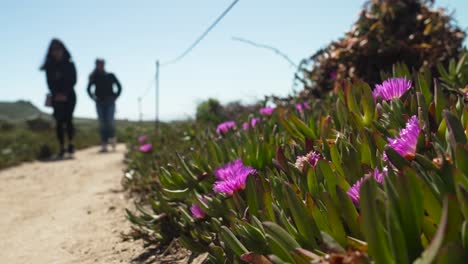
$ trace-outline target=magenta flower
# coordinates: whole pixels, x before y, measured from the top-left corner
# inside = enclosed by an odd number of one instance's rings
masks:
[[[261,108],[259,111],[259,112],[261,115],[265,115],[268,116],[272,114],[275,109],[276,108],[270,107],[263,107],[265,108]]]
[[[399,98],[409,89],[410,89],[412,84],[410,80],[408,80],[405,78],[391,78],[386,80],[381,84],[377,84],[372,94],[374,94],[373,95],[375,101],[379,97],[386,101],[390,100],[394,98]]]
[[[141,152],[145,152],[145,153],[151,150],[152,148],[152,144],[148,143],[150,144],[145,144],[140,146],[139,149]]]
[[[347,195],[348,195],[355,205],[358,205],[360,200],[360,189],[362,184],[365,180],[369,179],[369,175],[361,178],[347,191]]]
[[[299,103],[295,105],[296,108],[299,113],[303,113],[305,109],[309,109],[309,105],[308,102],[301,102],[303,103]]]
[[[253,118],[250,120],[250,124],[252,128],[256,126],[260,121],[260,118]]]
[[[384,167],[381,173],[378,169],[379,168],[375,168],[374,171],[369,174],[366,175],[357,181],[347,192],[348,195],[351,199],[355,205],[358,205],[360,200],[360,194],[359,196],[360,188],[361,186],[364,181],[372,177],[380,184],[384,184],[384,179],[388,174],[388,168]]]
[[[406,123],[406,127],[400,131],[399,136],[394,138],[388,138],[388,145],[392,148],[407,160],[412,160],[416,153],[416,148],[419,134],[421,130],[417,116],[412,116],[408,122]],[[386,154],[383,158],[386,159]]]
[[[315,165],[316,167],[318,161],[323,158],[321,154],[320,153],[315,151],[311,151],[306,155],[297,157],[295,164],[295,167],[299,169],[301,171],[303,171],[305,164],[307,164],[307,163],[311,166],[315,168]]]
[[[243,130],[248,130],[249,128],[253,128],[260,122],[260,118],[254,118],[250,119],[250,124],[249,126],[249,122],[244,122],[242,126],[243,128]]]
[[[228,195],[232,195],[233,193],[244,189],[246,184],[247,177],[252,174],[256,173],[256,170],[249,166],[245,166],[240,158],[232,162],[226,164],[214,170],[214,174],[217,180],[214,184],[213,190],[217,193],[224,193]]]
[[[195,218],[201,219],[205,217],[206,215],[206,214],[203,210],[199,205],[200,204],[195,203],[191,206],[190,210],[192,214]],[[203,197],[200,199],[205,203],[206,203],[206,199]]]
[[[195,204],[192,205],[190,209],[191,212],[194,217],[200,219],[205,217],[206,215],[206,214],[203,210],[199,205],[195,203]]]
[[[375,178],[374,179],[380,184],[383,184],[384,182],[384,178],[387,177],[388,173],[388,168],[386,167],[384,167],[381,173],[378,169],[379,168],[375,168],[371,175]]]
[[[216,131],[219,134],[224,134],[228,132],[230,130],[234,128],[236,124],[235,123],[234,121],[227,121],[218,125]]]
[[[138,142],[142,143],[146,141],[148,137],[147,135],[141,135],[143,136],[138,137]]]

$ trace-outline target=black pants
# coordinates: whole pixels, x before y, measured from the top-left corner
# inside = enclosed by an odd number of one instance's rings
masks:
[[[76,95],[74,92],[67,95],[67,102],[53,102],[53,108],[54,112],[53,115],[56,121],[56,132],[58,140],[60,144],[61,149],[65,148],[64,147],[65,135],[65,131],[68,137],[69,142],[73,141],[75,130],[73,123],[73,113],[75,108],[76,102]]]

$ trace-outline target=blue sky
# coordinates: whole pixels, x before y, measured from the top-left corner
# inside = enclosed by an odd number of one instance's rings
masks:
[[[143,117],[150,120],[154,115],[154,73],[156,60],[167,61],[176,57],[190,45],[233,0],[143,0],[139,1],[107,0],[60,1],[56,0],[17,0],[13,1],[3,1],[0,13],[1,37],[0,46],[0,92],[0,101],[29,100],[45,111],[51,112],[42,106],[47,90],[44,73],[38,70],[51,38],[57,37],[63,40],[72,54],[77,67],[79,78],[75,89],[78,95],[76,116],[96,117],[94,104],[86,95],[87,76],[93,70],[95,57],[104,57],[107,62],[107,70],[115,73],[123,85],[123,93],[117,105],[117,118],[138,119],[137,99],[151,86],[149,91],[142,99]],[[252,102],[268,94],[286,95],[292,92],[292,80],[295,69],[275,54],[232,40],[233,35],[274,46],[286,53],[297,63],[331,41],[343,35],[355,20],[364,1],[336,0],[321,1],[317,0],[241,0],[216,28],[186,57],[179,63],[162,68],[160,73],[161,101],[161,120],[183,119],[194,114],[197,103],[209,97],[216,97],[222,102],[237,100]],[[441,0],[435,5],[447,7],[452,11],[456,11],[455,16],[462,28],[468,28],[468,16],[462,16],[468,9],[468,0]]]

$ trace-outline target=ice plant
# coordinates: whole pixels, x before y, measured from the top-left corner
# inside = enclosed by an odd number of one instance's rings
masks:
[[[148,143],[150,144],[145,144],[140,146],[139,149],[141,152],[145,152],[145,153],[151,150],[152,148],[152,144]]]
[[[299,113],[303,113],[305,109],[309,109],[309,104],[306,102],[301,102],[303,103],[298,103],[295,105],[296,109]]]
[[[242,126],[243,130],[248,130],[249,128],[253,128],[260,122],[260,118],[252,118],[250,121],[250,125],[249,122],[244,122]]]
[[[380,184],[382,184],[384,183],[384,179],[388,174],[388,168],[386,167],[384,167],[381,173],[376,167],[372,173],[372,175],[376,181]]]
[[[358,206],[360,199],[360,188],[363,182],[369,178],[369,176],[364,176],[355,183],[354,184],[347,192],[347,194],[356,206],[357,204]]]
[[[216,179],[213,190],[217,193],[224,193],[228,195],[232,195],[233,193],[244,189],[246,184],[247,177],[252,174],[253,174],[257,171],[249,166],[245,166],[240,158],[232,162],[230,162],[214,170],[214,174]]]
[[[138,142],[142,143],[146,141],[148,137],[147,135],[141,135],[143,136],[138,137]]]
[[[200,219],[204,218],[206,215],[206,214],[200,206],[196,203],[195,203],[191,206],[190,210],[192,214],[195,218]],[[200,199],[204,202],[206,202],[206,199],[203,197]]]
[[[260,121],[260,118],[253,118],[250,120],[250,124],[252,128],[256,126]]]
[[[394,138],[388,138],[388,145],[392,148],[407,160],[412,160],[416,153],[416,148],[419,134],[421,130],[417,116],[412,116],[406,124],[406,127],[400,131],[399,136]]]
[[[388,174],[388,168],[384,167],[381,173],[376,167],[371,173],[366,175],[357,181],[347,192],[348,195],[351,199],[355,205],[358,205],[360,200],[360,194],[359,196],[360,188],[361,186],[364,181],[372,177],[380,184],[384,184],[384,179]]]
[[[259,112],[261,115],[265,115],[268,116],[272,114],[275,109],[276,108],[270,107],[263,107],[265,108],[261,108],[259,111]]]
[[[391,78],[386,80],[381,84],[377,84],[372,94],[375,101],[379,97],[386,101],[391,100],[394,98],[399,98],[410,88],[412,84],[410,80],[408,80],[405,78]]]
[[[219,134],[224,134],[228,132],[230,130],[234,128],[236,124],[235,123],[234,121],[227,121],[218,125],[216,131]]]
[[[322,155],[318,152],[314,151],[312,151],[307,154],[308,155],[297,157],[295,164],[295,167],[299,169],[302,172],[306,163],[310,164],[313,167],[315,167],[320,159],[322,159]]]

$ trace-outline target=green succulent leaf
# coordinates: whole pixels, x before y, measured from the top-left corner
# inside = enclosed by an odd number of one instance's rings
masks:
[[[450,112],[446,110],[445,109],[443,113],[445,119],[447,123],[447,126],[449,130],[449,137],[452,142],[452,146],[454,146],[454,147],[458,144],[462,144],[462,145],[467,143],[467,139],[462,125],[461,124],[459,120],[455,115]]]
[[[231,231],[228,227],[224,226],[221,226],[220,235],[221,238],[235,254],[239,257],[248,252],[248,251],[245,247],[239,240]]]
[[[361,228],[368,243],[369,249],[369,255],[373,258],[375,262],[384,264],[389,263],[395,263],[392,256],[385,228],[378,214],[377,204],[375,200],[377,192],[377,187],[376,182],[372,179],[368,180],[365,180],[361,186],[360,191],[360,205],[362,212],[362,223]]]

